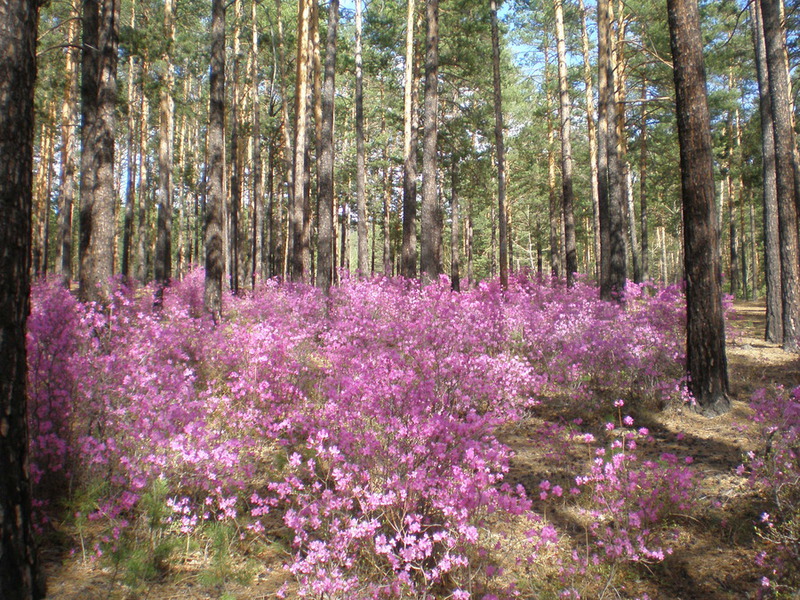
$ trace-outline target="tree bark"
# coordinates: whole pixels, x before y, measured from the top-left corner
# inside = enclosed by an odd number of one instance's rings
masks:
[[[438,214],[437,164],[438,115],[439,15],[439,0],[426,0],[427,31],[426,42],[423,160],[423,183],[421,213],[421,243],[420,270],[423,277],[428,280],[435,280],[441,272],[441,265],[437,258],[437,248],[441,246],[440,240],[437,240],[437,233],[442,234],[437,224]]]
[[[560,101],[559,108],[561,143],[562,154],[561,158],[562,168],[562,207],[564,224],[566,261],[565,265],[567,284],[573,286],[575,274],[578,270],[574,215],[574,196],[572,174],[571,115],[571,107],[567,76],[566,46],[564,29],[563,8],[562,0],[554,0],[556,22],[559,92]]]
[[[548,191],[550,254],[551,275],[557,278],[561,276],[563,271],[561,236],[561,215],[562,211],[559,205],[556,187],[557,182],[555,148],[555,129],[552,122],[553,105],[550,81],[549,39],[546,33],[543,44],[544,48],[544,79],[546,102],[546,119],[547,133]]]
[[[294,192],[292,198],[291,222],[292,240],[292,280],[303,281],[309,276],[306,272],[303,258],[304,190],[306,178],[306,156],[308,105],[307,99],[308,91],[308,63],[310,24],[310,0],[301,0],[298,4],[297,47],[295,114],[294,170],[293,175]]]
[[[686,280],[687,314],[687,369],[689,377],[689,389],[695,399],[697,411],[710,417],[729,411],[727,363],[725,348],[725,332],[721,293],[721,278],[715,218],[713,158],[698,6],[696,0],[668,0],[668,15],[673,61],[680,154],[684,242],[684,265]]]
[[[173,92],[174,78],[171,55],[175,36],[174,9],[174,0],[165,0],[163,30],[165,41],[164,53],[162,57],[164,71],[161,82],[160,99],[160,118],[158,162],[159,166],[159,183],[157,213],[157,231],[154,270],[154,276],[156,283],[156,294],[155,301],[158,306],[162,303],[163,288],[168,285],[172,276],[172,222],[173,180],[172,173],[174,149],[174,107]]]
[[[407,6],[405,64],[404,75],[404,144],[403,159],[404,163],[403,180],[403,236],[401,256],[401,274],[408,278],[416,277],[417,271],[416,231],[417,189],[417,112],[416,99],[418,83],[418,70],[416,66],[416,56],[414,45],[415,0],[408,0]]]
[[[586,105],[587,119],[587,130],[589,145],[590,177],[593,224],[593,233],[595,269],[595,276],[599,281],[601,270],[600,264],[601,260],[600,228],[598,194],[598,148],[595,117],[594,90],[592,80],[589,41],[586,10],[583,0],[579,0],[579,6],[581,14],[581,31]]]
[[[339,0],[330,0],[328,10],[328,26],[322,95],[322,121],[321,150],[318,175],[319,215],[317,286],[326,291],[331,287],[334,277],[334,247],[335,242],[333,221],[335,217],[334,186],[335,73],[336,69],[337,33],[339,15]]]
[[[222,279],[224,266],[223,227],[223,202],[224,156],[225,152],[224,137],[225,58],[225,0],[212,0],[211,39],[210,92],[208,141],[208,190],[205,223],[205,277],[204,300],[205,307],[218,323],[221,316]]]
[[[647,112],[647,80],[643,78],[642,85],[641,123],[640,128],[640,217],[641,239],[641,276],[643,281],[649,280],[649,248],[648,229],[647,172],[648,150],[647,145],[648,141]]]
[[[458,187],[459,183],[458,176],[458,164],[455,156],[453,155],[451,169],[451,212],[452,216],[451,231],[451,286],[454,291],[460,291],[460,251],[459,232],[460,224]]]
[[[795,202],[794,155],[795,140],[790,107],[790,85],[784,59],[785,47],[785,35],[781,23],[779,2],[775,0],[760,0],[762,14],[771,103],[775,153],[777,206],[778,210],[781,281],[782,321],[782,347],[787,351],[796,352],[800,350],[798,338],[800,334],[800,263],[798,257],[797,207]]]
[[[508,285],[508,272],[509,268],[508,247],[509,249],[506,204],[505,147],[504,142],[502,103],[502,94],[500,74],[500,53],[499,32],[496,0],[490,0],[491,24],[493,59],[493,78],[495,125],[495,156],[497,164],[497,180],[499,231],[499,264],[501,288],[506,289]]]
[[[368,272],[367,215],[366,192],[366,175],[364,137],[363,84],[362,53],[362,0],[356,0],[355,25],[355,116],[356,138],[356,190],[358,221],[357,227],[358,249],[358,271],[360,276],[366,276]]]
[[[117,58],[120,0],[83,0],[83,48],[81,93],[83,106],[82,133],[80,237],[80,297],[85,300],[98,301],[107,298],[109,280],[113,273],[113,252],[115,228],[113,218],[115,199],[114,173]]]
[[[4,365],[0,371],[0,596],[6,600],[31,600],[45,597],[44,581],[40,576],[36,547],[32,529],[32,498],[28,462],[26,321],[30,310],[31,223],[34,117],[34,88],[36,77],[36,51],[38,8],[34,0],[9,0],[0,4],[0,212],[3,216],[0,228],[0,364]]]
[[[75,202],[75,129],[78,119],[77,87],[79,62],[78,57],[80,5],[77,0],[72,0],[68,33],[68,42],[70,46],[66,52],[65,76],[66,76],[61,112],[62,125],[61,179],[59,211],[59,239],[57,247],[57,268],[62,279],[67,286],[72,279],[73,275],[72,263],[73,259],[72,238],[73,209]]]
[[[617,135],[617,107],[613,86],[614,82],[611,41],[611,23],[608,0],[598,0],[598,64],[599,70],[598,85],[599,91],[598,138],[598,198],[601,234],[601,273],[600,290],[602,299],[620,299],[626,280],[626,264],[624,228]]]
[[[128,106],[127,177],[123,231],[121,270],[122,277],[127,283],[131,284],[131,260],[133,237],[133,225],[136,188],[137,157],[135,152],[136,132],[136,119],[137,87],[136,66],[133,54],[128,57],[128,83],[127,100]],[[136,1],[131,3],[131,20],[130,25],[133,30],[136,26]]]
[[[261,147],[261,139],[259,79],[258,51],[259,47],[257,12],[258,3],[253,0],[251,7],[251,27],[252,31],[251,44],[251,66],[252,126],[253,130],[252,135],[253,150],[252,173],[253,182],[252,187],[252,266],[250,279],[252,290],[256,287],[257,280],[263,277],[262,254],[263,207],[263,177]]]

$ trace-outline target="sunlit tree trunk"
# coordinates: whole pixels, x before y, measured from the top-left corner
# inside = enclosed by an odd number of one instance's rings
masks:
[[[547,147],[548,176],[549,220],[550,258],[551,276],[560,277],[563,271],[561,236],[561,215],[562,211],[558,201],[555,147],[555,139],[556,133],[552,121],[553,103],[550,80],[549,39],[546,33],[543,45],[544,55],[544,79],[546,103]]]
[[[673,61],[680,154],[684,242],[684,260],[687,306],[687,369],[689,377],[689,388],[697,404],[697,411],[712,417],[729,410],[727,363],[725,348],[725,333],[718,246],[715,221],[713,158],[698,6],[696,0],[668,0],[668,15]]]
[[[138,134],[138,150],[139,158],[137,178],[138,193],[136,215],[137,222],[136,229],[137,236],[136,257],[136,279],[145,284],[148,272],[147,263],[147,216],[149,200],[148,201],[147,162],[147,147],[149,112],[149,102],[143,89],[139,96],[140,106],[140,120]],[[144,59],[141,70],[143,82],[148,74],[148,64]]]

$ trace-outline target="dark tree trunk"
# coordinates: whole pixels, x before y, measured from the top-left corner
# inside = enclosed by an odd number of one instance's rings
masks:
[[[72,47],[67,50],[65,72],[66,78],[64,95],[62,103],[62,141],[61,164],[61,190],[59,196],[59,237],[57,254],[58,258],[57,268],[64,282],[68,285],[73,276],[72,262],[73,258],[72,238],[73,210],[75,199],[75,129],[78,118],[77,87],[79,60],[77,47],[79,43],[80,27],[80,3],[76,0],[72,0],[71,19],[68,31],[69,43]]]
[[[31,0],[9,0],[0,4],[0,213],[3,217],[0,227],[0,371],[0,598],[7,600],[30,600],[44,597],[44,581],[40,576],[31,520],[31,483],[29,477],[26,385],[27,371],[26,344],[26,323],[29,312],[31,249],[31,230],[34,115],[34,87],[36,76],[37,4]]]
[[[627,277],[624,226],[624,216],[617,137],[617,104],[613,88],[614,83],[611,40],[611,23],[608,0],[598,0],[598,64],[599,70],[598,85],[599,93],[598,132],[598,198],[601,234],[601,275],[600,282],[601,296],[605,299],[620,299]]]
[[[367,240],[368,225],[366,195],[366,175],[364,133],[363,89],[362,48],[362,0],[356,0],[355,27],[355,110],[356,144],[356,190],[358,221],[357,227],[358,271],[360,276],[367,276],[368,245]]]
[[[174,120],[174,104],[172,96],[174,77],[172,71],[171,47],[174,42],[174,0],[165,0],[164,19],[165,51],[162,57],[165,71],[161,80],[159,147],[158,159],[159,167],[159,184],[157,214],[157,231],[154,268],[154,277],[156,281],[156,304],[161,304],[164,287],[168,285],[172,275],[172,217],[173,179],[172,175],[174,144],[173,126]]]
[[[457,159],[453,155],[451,169],[451,211],[452,215],[451,232],[451,286],[454,291],[460,291],[460,272],[459,229],[460,225],[459,218],[458,175],[458,170]]]
[[[782,343],[784,350],[798,352],[800,329],[800,264],[798,257],[797,207],[795,201],[794,156],[795,140],[790,107],[791,90],[785,63],[785,36],[781,22],[779,0],[761,0],[760,4],[762,12],[771,103],[774,138],[781,275],[782,326],[783,330]]]
[[[223,200],[224,156],[225,151],[224,142],[225,20],[225,0],[212,0],[211,41],[210,96],[208,142],[208,188],[205,223],[205,245],[206,251],[205,264],[206,268],[204,298],[205,307],[218,321],[221,314],[221,299],[224,262],[223,251]]]
[[[438,52],[439,38],[439,0],[426,0],[427,29],[426,46],[423,157],[423,184],[421,214],[421,227],[420,270],[423,277],[429,280],[436,279],[441,271],[441,265],[437,258],[437,249],[441,244],[437,237],[437,233],[442,234],[437,222],[438,216],[437,163],[438,112],[438,72],[439,56]]]
[[[761,124],[763,219],[765,257],[766,317],[765,340],[775,343],[782,343],[782,310],[781,299],[779,231],[775,163],[775,147],[766,49],[760,3],[756,1],[749,4],[752,23],[759,92],[759,107]]]
[[[504,142],[502,106],[502,95],[500,73],[500,54],[499,31],[497,19],[497,5],[496,0],[490,0],[491,26],[493,57],[493,80],[495,124],[495,154],[497,166],[498,205],[500,278],[501,286],[505,289],[508,285],[508,270],[509,266],[508,251],[508,235],[506,205],[505,151]]]
[[[251,25],[252,29],[251,62],[252,118],[253,161],[252,168],[252,244],[251,248],[252,260],[252,266],[250,276],[251,286],[254,290],[257,282],[262,276],[262,253],[263,245],[262,241],[263,221],[263,174],[261,148],[260,104],[259,99],[258,39],[257,2],[254,1],[251,6]]]
[[[311,0],[300,0],[298,7],[295,111],[295,126],[294,159],[292,207],[290,213],[292,246],[291,259],[292,266],[291,273],[293,281],[303,281],[307,276],[303,256],[304,224],[304,204],[308,165],[306,161],[308,106],[307,98],[308,90],[308,61],[311,13],[310,6]]]
[[[725,348],[725,332],[721,293],[721,281],[714,197],[713,159],[698,8],[696,0],[668,0],[668,13],[676,94],[676,110],[679,134],[684,235],[684,266],[686,278],[687,313],[687,367],[689,378],[689,389],[697,403],[696,408],[701,413],[711,417],[729,411],[727,363]]]
[[[107,295],[107,285],[113,273],[114,220],[115,190],[114,181],[115,125],[117,58],[120,0],[83,0],[83,48],[81,93],[83,108],[81,175],[80,246],[80,295],[85,300],[103,300]]]
[[[647,180],[647,164],[648,154],[647,145],[648,139],[647,116],[647,82],[645,78],[642,83],[642,97],[640,139],[640,215],[641,237],[641,276],[644,281],[649,280],[649,249],[648,226]]]
[[[572,287],[578,267],[573,205],[574,201],[572,174],[571,116],[571,105],[570,101],[567,74],[566,45],[565,39],[562,0],[555,0],[559,91],[560,102],[559,107],[561,145],[562,153],[561,159],[562,171],[562,206],[564,226],[566,261],[565,266],[567,283]]]
[[[334,247],[335,242],[333,222],[335,210],[334,194],[334,126],[335,76],[338,20],[339,16],[339,0],[330,0],[328,11],[328,26],[322,95],[322,118],[321,151],[318,173],[319,216],[317,286],[327,291],[333,283],[334,257]]]

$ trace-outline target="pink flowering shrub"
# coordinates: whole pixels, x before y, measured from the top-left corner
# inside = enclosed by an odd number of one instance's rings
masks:
[[[769,576],[764,579],[765,587],[780,587],[786,585],[795,590],[800,578],[800,476],[800,387],[788,391],[780,387],[775,390],[760,389],[753,395],[751,406],[755,412],[755,420],[760,424],[765,448],[763,454],[752,453],[748,454],[747,467],[741,465],[738,470],[742,473],[749,469],[751,483],[767,492],[772,508],[762,514],[757,524],[758,532],[770,550],[769,554],[762,557],[762,565],[770,570]]]
[[[31,402],[32,462],[40,499],[47,499],[46,481],[68,480],[71,488],[96,489],[89,518],[108,525],[107,545],[111,548],[160,501],[168,515],[158,526],[175,535],[201,535],[205,525],[218,521],[244,524],[255,535],[273,535],[275,517],[282,522],[292,557],[288,567],[305,595],[347,598],[471,596],[476,562],[490,563],[487,525],[521,517],[536,521],[524,489],[503,483],[513,452],[498,440],[498,429],[543,403],[592,400],[598,407],[609,392],[632,398],[673,395],[681,382],[683,308],[678,291],[629,287],[625,306],[601,302],[595,288],[582,282],[572,289],[517,276],[506,293],[493,281],[456,295],[445,279],[423,287],[411,280],[346,280],[327,297],[312,287],[264,282],[253,293],[224,297],[224,319],[216,327],[202,308],[203,273],[199,269],[165,291],[163,306],[154,310],[151,289],[133,290],[117,285],[107,306],[82,306],[53,282],[36,285],[29,337]],[[686,482],[678,465],[642,461],[634,451],[638,434],[630,434],[577,481],[592,506],[594,551],[615,560],[658,560],[661,551],[656,532],[670,502],[681,504]],[[558,535],[548,524],[531,543],[532,549]],[[528,492],[562,495],[559,486]]]

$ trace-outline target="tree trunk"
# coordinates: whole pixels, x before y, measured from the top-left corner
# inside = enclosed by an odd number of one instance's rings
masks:
[[[335,242],[333,221],[335,217],[334,184],[334,157],[335,85],[337,34],[339,15],[339,0],[330,0],[328,11],[328,26],[322,95],[322,127],[320,160],[318,170],[319,216],[317,286],[326,291],[332,286],[334,275],[334,247]]]
[[[127,177],[123,231],[121,271],[124,280],[129,284],[131,283],[131,260],[133,237],[133,225],[136,188],[137,156],[135,152],[136,132],[136,113],[135,108],[137,100],[137,87],[136,66],[133,54],[128,57],[128,85],[127,100],[128,106]],[[131,30],[136,28],[136,1],[131,4]]]
[[[223,193],[225,154],[224,134],[225,68],[225,0],[212,0],[211,37],[210,93],[208,140],[208,188],[205,224],[205,272],[204,305],[218,323],[221,316],[222,279],[224,266],[223,227]]]
[[[574,284],[574,277],[578,269],[573,205],[574,201],[572,174],[571,117],[571,106],[569,94],[567,75],[566,44],[565,39],[562,0],[554,0],[555,9],[560,102],[559,109],[561,144],[562,154],[561,158],[562,170],[562,204],[565,238],[566,262],[565,266],[567,282],[570,287]]]
[[[154,276],[156,283],[156,305],[161,304],[164,287],[168,285],[172,275],[172,219],[173,185],[172,173],[174,149],[174,107],[173,92],[174,78],[171,55],[175,37],[174,8],[174,0],[165,0],[163,29],[166,43],[162,59],[164,63],[160,95],[160,119],[158,160],[159,164],[159,183],[157,217],[157,232],[154,271]]]
[[[438,212],[437,167],[438,107],[438,72],[439,56],[438,52],[439,38],[439,0],[426,0],[427,31],[426,44],[423,161],[423,184],[421,212],[421,243],[420,270],[423,277],[428,280],[435,280],[441,272],[441,264],[437,260],[437,249],[441,244],[437,237],[437,231],[442,234],[437,224]]]
[[[355,117],[356,139],[356,190],[358,221],[357,227],[358,239],[358,271],[360,276],[366,276],[368,255],[367,234],[366,176],[364,137],[363,88],[362,51],[362,0],[356,0],[355,25]]]
[[[33,149],[34,125],[34,88],[36,76],[37,4],[31,0],[9,0],[0,4],[0,212],[3,216],[0,232],[0,363],[3,367],[0,371],[0,514],[8,517],[0,519],[0,596],[6,600],[31,600],[45,597],[44,580],[40,578],[36,547],[32,529],[31,506],[32,502],[28,460],[26,323],[29,312]]]
[[[599,90],[598,139],[598,198],[601,234],[601,297],[608,300],[621,298],[626,280],[626,264],[624,226],[617,138],[617,105],[613,87],[614,82],[610,33],[611,27],[608,0],[598,0],[598,65],[599,69],[598,86]]]
[[[458,185],[458,165],[455,157],[453,155],[451,169],[451,212],[452,216],[451,231],[451,286],[454,291],[460,291],[460,261],[459,238],[459,208]]]
[[[113,248],[115,228],[113,218],[115,199],[114,172],[117,56],[120,6],[119,0],[83,0],[83,47],[81,92],[82,102],[82,132],[80,236],[80,297],[85,300],[102,300],[107,297],[109,281],[113,273]]]
[[[136,277],[139,282],[145,283],[148,274],[147,263],[147,216],[148,206],[147,155],[146,147],[149,116],[149,104],[146,95],[142,89],[139,97],[140,103],[140,119],[138,135],[138,151],[139,157],[137,178],[138,182],[137,231]],[[142,68],[142,81],[146,77],[148,69],[147,61],[143,61]]]
[[[557,180],[555,150],[555,130],[552,123],[552,98],[550,81],[549,58],[549,37],[545,35],[544,44],[544,80],[546,99],[547,150],[548,172],[549,224],[551,276],[559,278],[563,271],[561,237],[561,208],[558,202],[556,187]]]
[[[686,280],[687,314],[687,369],[689,377],[689,389],[697,403],[696,410],[708,416],[719,415],[729,410],[727,364],[725,348],[725,333],[718,246],[715,221],[713,158],[698,7],[696,0],[668,0],[668,15],[673,61],[680,154],[684,242],[684,265]]]
[[[416,231],[417,189],[417,109],[416,102],[418,83],[418,70],[416,66],[416,56],[414,44],[415,0],[407,0],[406,43],[404,78],[404,147],[403,158],[404,162],[403,181],[403,236],[401,258],[401,274],[408,278],[416,277],[417,271]]]
[[[794,158],[795,139],[790,108],[790,85],[784,59],[785,47],[785,35],[781,24],[779,2],[775,0],[761,0],[760,5],[762,13],[773,123],[776,171],[776,179],[781,275],[782,329],[782,346],[786,351],[798,352],[798,336],[800,332],[800,264],[798,257],[797,209],[795,201]]]
[[[70,47],[66,50],[65,84],[61,110],[62,128],[61,177],[59,214],[59,239],[57,247],[57,268],[64,283],[68,286],[73,277],[72,262],[72,219],[75,200],[75,129],[78,119],[77,87],[79,62],[78,58],[80,6],[78,0],[72,0],[71,4],[70,21],[68,27],[68,43]]]
[[[643,79],[642,86],[641,124],[640,129],[640,215],[641,239],[641,276],[643,281],[649,280],[649,255],[648,222],[647,183],[647,162],[648,158],[647,147],[648,138],[647,117],[647,80]]]
[[[295,110],[295,136],[293,181],[294,189],[290,222],[292,234],[292,280],[303,281],[308,277],[303,260],[304,190],[307,169],[306,157],[308,107],[307,97],[308,93],[308,65],[310,26],[310,0],[301,0],[298,4],[297,45]]]
[[[252,109],[252,141],[253,145],[252,176],[252,244],[251,248],[252,260],[250,279],[252,290],[256,287],[257,280],[262,277],[262,240],[263,218],[263,176],[261,150],[260,97],[258,86],[259,82],[258,53],[258,39],[257,2],[253,0],[251,7],[251,26],[252,30],[250,63],[251,69],[250,75],[251,81]]]
[[[493,56],[493,78],[495,125],[495,156],[497,164],[497,169],[499,236],[500,282],[504,289],[508,287],[508,271],[509,267],[508,250],[508,235],[506,205],[505,151],[504,140],[502,106],[502,95],[500,73],[500,52],[499,31],[497,19],[497,0],[490,0],[491,25]]]
[[[591,194],[593,222],[593,232],[595,268],[595,276],[599,280],[601,271],[600,264],[601,251],[598,194],[598,150],[595,117],[595,108],[591,69],[590,53],[586,11],[583,0],[579,0],[579,6],[581,14],[581,30],[584,76],[587,119],[587,129],[589,144],[590,174],[591,180]]]

